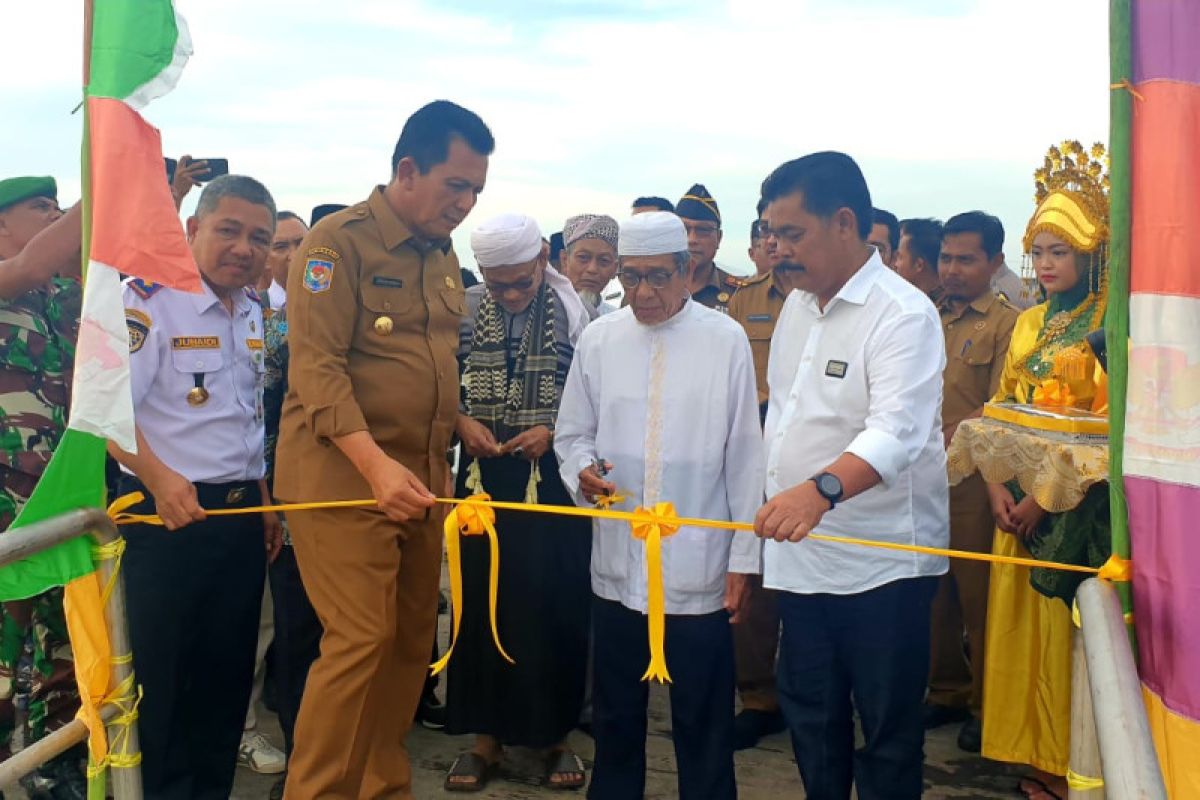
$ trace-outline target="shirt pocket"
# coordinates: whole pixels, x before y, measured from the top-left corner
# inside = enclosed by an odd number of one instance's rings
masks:
[[[230,386],[220,385],[220,374],[224,367],[224,357],[220,349],[181,349],[172,351],[172,365],[180,377],[171,384],[180,386],[182,406],[199,411],[232,402],[234,398],[228,396],[231,390]],[[199,404],[188,402],[189,393],[195,388],[203,388],[208,394],[207,399]]]
[[[996,352],[996,332],[992,326],[988,326],[983,329],[971,329],[971,335],[966,340],[953,345],[953,352],[948,354],[947,383],[960,383],[957,390],[986,399],[990,394],[990,383],[994,362],[1005,354]]]
[[[419,282],[419,272],[412,270],[403,270],[389,263],[365,270],[360,281],[359,291],[362,310],[360,316],[366,340],[388,351],[399,348],[397,332],[408,325],[415,329],[416,321],[413,314],[421,289]]]
[[[724,578],[728,568],[728,534],[720,531],[684,528],[663,542],[665,583],[670,588],[677,591],[691,593],[712,592],[723,586]]]

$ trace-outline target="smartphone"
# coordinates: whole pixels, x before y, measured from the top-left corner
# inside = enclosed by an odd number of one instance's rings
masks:
[[[229,173],[229,169],[228,160],[224,158],[193,158],[193,162],[203,161],[207,163],[208,170],[206,174],[200,176],[200,181],[207,181],[212,179]]]
[[[208,168],[206,173],[197,177],[201,183],[219,176],[229,174],[228,159],[222,158],[192,158],[191,162],[206,161]],[[173,182],[178,163],[176,159],[170,158],[164,158],[168,183]]]

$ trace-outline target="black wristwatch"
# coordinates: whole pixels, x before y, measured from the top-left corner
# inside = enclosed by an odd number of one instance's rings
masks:
[[[839,478],[830,472],[821,472],[809,479],[815,483],[818,493],[829,502],[831,510],[840,502],[844,494],[843,486]]]

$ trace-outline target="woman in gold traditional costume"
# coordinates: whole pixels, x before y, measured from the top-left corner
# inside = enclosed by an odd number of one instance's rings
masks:
[[[1038,206],[1022,240],[1047,301],[1023,312],[1016,323],[998,392],[992,400],[1105,412],[1107,383],[1084,337],[1103,325],[1107,279],[1108,207],[1103,145],[1086,150],[1076,141],[1052,147],[1036,177]],[[995,564],[991,572],[985,670],[982,754],[991,759],[1031,765],[1038,772],[1021,781],[1021,792],[1038,800],[1065,796],[1069,752],[1072,624],[1070,607],[1080,579],[1077,573]],[[1099,566],[1110,555],[1107,484],[1095,484],[1076,508],[1060,513],[1049,513],[1014,482],[988,485],[996,525],[993,553]]]

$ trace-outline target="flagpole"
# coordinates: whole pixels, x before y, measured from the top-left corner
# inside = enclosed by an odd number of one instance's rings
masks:
[[[1128,377],[1130,270],[1131,248],[1131,158],[1132,62],[1131,0],[1110,0],[1109,30],[1110,48],[1110,231],[1107,310],[1104,324],[1108,363],[1109,427],[1109,484],[1112,548],[1114,554],[1126,559],[1132,556],[1123,467],[1124,441]],[[1131,583],[1117,583],[1117,587],[1126,619],[1131,619],[1132,603]],[[1129,622],[1130,637],[1136,651],[1135,631]]]
[[[90,119],[90,111],[87,102],[90,79],[93,30],[94,0],[85,0],[84,9],[83,68],[83,127],[81,151],[81,218],[82,222],[81,243],[81,279],[86,279],[90,250],[92,223],[92,201]]]

